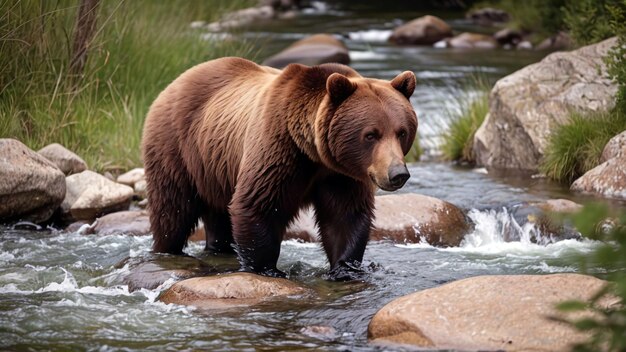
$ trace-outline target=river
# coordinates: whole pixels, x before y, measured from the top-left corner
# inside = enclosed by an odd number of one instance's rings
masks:
[[[419,83],[411,100],[419,119],[419,139],[426,152],[422,162],[410,166],[411,178],[401,192],[415,192],[447,200],[466,210],[475,225],[460,247],[443,249],[424,244],[399,245],[386,242],[371,242],[365,254],[365,264],[370,272],[364,282],[335,283],[324,280],[327,265],[324,253],[317,244],[284,241],[278,268],[290,274],[290,279],[312,288],[317,296],[308,300],[285,299],[248,308],[208,313],[158,302],[157,298],[161,288],[130,292],[121,279],[129,270],[128,265],[116,265],[128,257],[138,260],[150,256],[151,237],[117,236],[88,236],[51,229],[37,231],[0,227],[0,349],[19,350],[122,350],[126,351],[159,350],[321,350],[374,351],[380,348],[368,344],[366,334],[368,322],[377,310],[397,297],[459,279],[485,274],[541,274],[577,271],[577,256],[590,252],[598,245],[590,240],[538,241],[544,237],[533,225],[520,222],[516,212],[525,202],[564,197],[580,201],[585,199],[570,193],[566,188],[543,179],[492,175],[481,169],[472,169],[434,161],[442,132],[446,128],[450,111],[458,108],[459,97],[476,94],[470,84],[477,73],[491,82],[541,58],[542,54],[532,51],[499,50],[468,51],[419,47],[396,47],[385,42],[391,29],[399,23],[426,14],[417,10],[384,11],[366,6],[358,9],[333,8],[318,2],[317,9],[295,19],[279,20],[257,26],[240,35],[259,44],[259,58],[267,57],[307,34],[329,32],[343,34],[352,58],[352,66],[364,76],[389,79],[405,70],[415,71]],[[237,270],[235,258],[216,258],[202,254],[203,244],[193,243],[187,252],[224,271]],[[447,20],[455,30],[481,30],[462,19],[462,13],[436,13]],[[300,330],[310,326],[333,327],[336,333],[321,337],[304,334]]]

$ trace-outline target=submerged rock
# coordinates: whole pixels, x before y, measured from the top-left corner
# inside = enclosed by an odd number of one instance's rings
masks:
[[[53,163],[66,175],[78,173],[87,169],[87,165],[84,160],[74,153],[57,143],[53,143],[39,150],[38,153]]]
[[[565,213],[576,213],[583,209],[582,205],[567,199],[550,199],[545,201],[534,204],[537,207],[543,210],[548,212]]]
[[[571,190],[600,196],[608,198],[626,199],[626,156],[613,158],[599,165],[586,173],[575,181],[571,186]]]
[[[493,49],[498,47],[497,41],[490,36],[482,34],[465,32],[451,38],[446,39],[447,47],[465,49]]]
[[[551,54],[538,63],[530,65],[498,81],[490,94],[490,108],[487,117],[475,134],[473,146],[476,161],[480,165],[494,168],[517,169],[535,171],[548,143],[549,136],[555,128],[568,122],[571,110],[586,111],[601,111],[610,109],[614,104],[617,85],[605,76],[606,66],[603,59],[616,42],[613,38],[570,52],[561,52]]]
[[[62,215],[64,218],[72,220],[92,220],[101,215],[121,210],[128,209],[133,193],[133,188],[112,181],[92,171],[86,170],[86,171],[66,177],[66,196],[61,205]]]
[[[555,311],[555,304],[567,300],[588,300],[608,283],[594,277],[577,274],[547,275],[480,276],[461,280],[415,293],[396,299],[377,312],[369,325],[368,336],[373,342],[381,344],[405,344],[434,349],[470,350],[555,351],[568,351],[573,343],[581,342],[589,336],[563,323],[550,320],[549,316],[558,316],[562,313]],[[616,299],[600,302],[605,306],[618,303]]]
[[[124,211],[107,214],[97,219],[91,232],[100,235],[127,235],[138,236],[150,234],[150,221],[148,212],[144,210],[140,211]]]
[[[399,45],[431,45],[446,38],[452,37],[452,30],[449,25],[438,17],[428,15],[413,20],[394,29],[389,41]]]
[[[602,153],[600,162],[602,163],[616,157],[626,156],[626,130],[610,139],[604,148]]]
[[[298,63],[311,66],[326,63],[333,63],[350,64],[350,58],[348,49],[343,42],[329,34],[317,34],[297,41],[282,51],[264,61],[263,64],[269,66],[277,68],[282,68],[291,63]]]
[[[170,303],[193,306],[204,309],[218,309],[254,305],[268,299],[284,296],[302,295],[307,294],[309,290],[287,279],[266,277],[249,273],[234,273],[231,274],[192,278],[178,282],[160,295],[159,300],[165,303]]]
[[[417,243],[421,241],[425,241],[432,245],[444,247],[458,246],[462,240],[469,227],[464,214],[461,210],[452,204],[435,198],[417,194],[396,194],[392,195],[376,196],[376,205],[374,227],[369,238],[373,240],[390,240],[396,243]]]
[[[57,168],[52,162],[30,149],[22,143],[13,139],[0,139],[0,221],[24,220],[38,223],[47,221],[62,202],[66,192],[65,177],[62,171]]]
[[[155,289],[170,279],[179,280],[206,275],[215,272],[215,268],[200,260],[192,257],[185,256],[158,254],[150,254],[144,257],[128,258],[115,266],[119,268],[128,265],[128,271],[123,274],[121,278],[113,278],[120,281],[128,286],[131,292],[141,289]]]

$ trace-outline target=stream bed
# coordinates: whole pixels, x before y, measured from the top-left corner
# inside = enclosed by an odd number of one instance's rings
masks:
[[[532,51],[497,50],[467,51],[421,47],[395,47],[385,41],[394,25],[424,14],[416,10],[382,12],[367,6],[354,10],[333,8],[318,2],[318,9],[296,18],[261,24],[240,35],[260,43],[260,60],[309,34],[326,32],[342,34],[350,50],[353,67],[364,76],[389,79],[405,70],[415,71],[419,84],[411,100],[419,119],[419,139],[426,152],[423,162],[410,165],[411,178],[400,192],[414,192],[447,200],[466,210],[475,227],[459,247],[443,249],[424,244],[394,244],[387,242],[370,242],[364,256],[369,273],[363,282],[327,282],[323,277],[329,266],[319,245],[289,241],[283,243],[278,268],[289,273],[290,279],[312,288],[317,294],[308,300],[288,299],[267,302],[250,308],[208,313],[185,307],[160,303],[157,299],[160,290],[173,283],[168,281],[159,289],[130,292],[121,280],[129,267],[115,265],[129,257],[138,258],[149,255],[152,240],[150,236],[88,236],[51,229],[37,231],[0,227],[0,350],[66,350],[123,351],[164,350],[319,350],[372,351],[382,349],[367,343],[367,325],[376,311],[397,297],[467,277],[498,274],[543,274],[577,271],[578,256],[591,252],[598,244],[588,240],[566,240],[546,245],[535,244],[542,234],[530,224],[519,223],[513,215],[521,203],[556,198],[585,199],[569,193],[568,189],[543,179],[494,176],[481,169],[477,170],[430,161],[436,156],[441,134],[448,124],[448,112],[458,108],[459,98],[476,93],[469,85],[477,74],[491,82],[541,58],[543,54]],[[235,258],[218,258],[203,254],[203,243],[192,243],[187,250],[189,254],[226,271],[237,269]],[[458,13],[440,13],[457,30],[473,29]],[[312,336],[300,331],[311,326],[333,327],[335,334]],[[518,233],[513,241],[503,233],[512,228]]]

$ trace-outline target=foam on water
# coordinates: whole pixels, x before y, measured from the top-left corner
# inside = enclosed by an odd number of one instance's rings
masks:
[[[391,35],[393,30],[385,29],[368,29],[370,30],[357,31],[348,33],[348,37],[352,40],[356,41],[373,42],[386,42]]]

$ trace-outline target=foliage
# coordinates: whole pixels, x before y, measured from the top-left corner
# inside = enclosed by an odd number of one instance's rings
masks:
[[[569,0],[564,8],[564,22],[575,42],[579,45],[587,45],[597,42],[615,35],[611,27],[609,19],[611,15],[611,8],[624,0],[579,0],[573,1]]]
[[[543,173],[550,178],[565,183],[570,183],[583,174],[598,165],[603,150],[607,142],[613,137],[626,129],[626,118],[616,110],[608,112],[600,112],[586,113],[574,112],[570,117],[570,122],[555,129],[549,139],[540,168]]]
[[[78,10],[78,1],[64,0],[36,1],[22,0],[0,0],[0,137],[19,139],[35,150],[51,142],[61,143],[83,157],[92,169],[125,169],[140,164],[140,144],[143,121],[150,104],[167,84],[185,70],[193,65],[212,58],[231,55],[245,56],[250,54],[250,46],[242,42],[201,40],[201,31],[190,29],[189,23],[194,20],[214,20],[223,12],[242,5],[242,1],[217,0],[159,1],[125,0],[100,2],[96,33],[89,50],[87,66],[77,89],[69,81],[68,66],[73,28]]]
[[[423,150],[420,145],[419,140],[419,136],[416,135],[415,141],[414,142],[410,150],[405,157],[406,161],[409,162],[416,162],[420,160],[422,153],[423,155]]]
[[[443,135],[443,143],[441,148],[443,155],[446,160],[474,163],[473,152],[473,141],[476,130],[481,126],[489,110],[488,98],[489,86],[486,80],[480,77],[474,77],[472,85],[474,90],[477,90],[477,96],[458,98],[459,110],[448,112],[450,121],[449,129]]]
[[[626,0],[622,0],[621,4],[608,7],[610,18],[609,22],[614,34],[617,35],[617,44],[614,48],[610,50],[605,62],[606,62],[609,76],[615,80],[619,87],[616,99],[616,110],[626,119]]]
[[[626,214],[616,215],[610,213],[606,206],[596,204],[587,206],[572,219],[577,229],[592,239],[604,241],[603,245],[598,248],[590,255],[586,256],[581,263],[581,268],[584,272],[590,266],[600,266],[607,269],[606,279],[611,283],[595,295],[589,302],[575,301],[562,302],[558,307],[563,312],[578,312],[586,310],[595,313],[578,319],[561,320],[570,324],[577,329],[591,334],[590,339],[575,346],[572,350],[581,352],[604,351],[626,351],[626,225]],[[606,218],[613,218],[612,225],[607,225]],[[618,301],[607,307],[606,300],[614,301]]]

